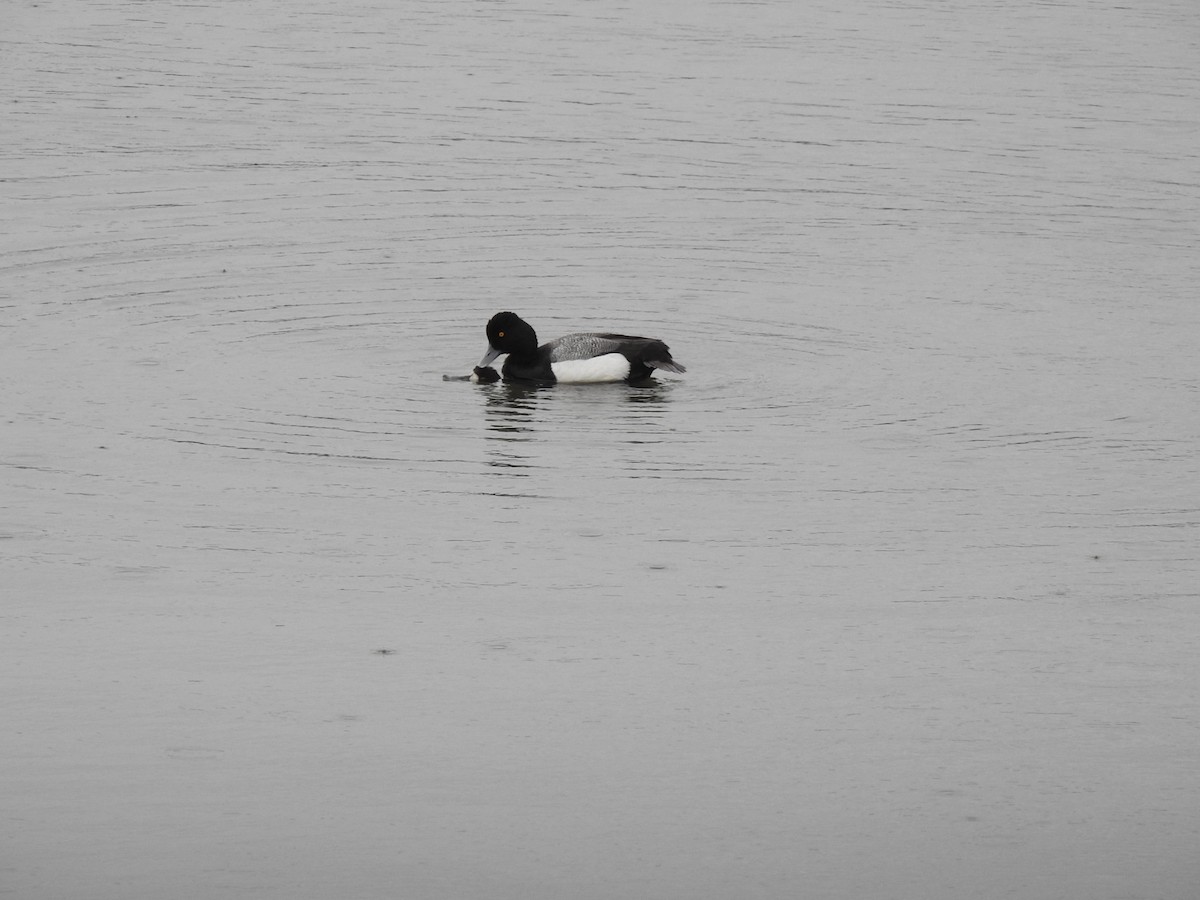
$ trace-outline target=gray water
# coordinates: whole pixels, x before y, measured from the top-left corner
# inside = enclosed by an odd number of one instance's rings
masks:
[[[1193,898],[1200,876],[1199,588],[1200,10],[1191,2],[726,2],[84,2],[11,2],[0,44],[0,451],[1,895],[25,898],[1069,898]],[[487,317],[504,308],[523,314],[543,336],[606,328],[664,338],[689,371],[652,387],[598,386],[529,390],[441,381],[479,360]]]

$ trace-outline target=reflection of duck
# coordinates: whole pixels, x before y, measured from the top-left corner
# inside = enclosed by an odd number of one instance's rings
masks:
[[[626,382],[632,384],[650,380],[655,369],[680,374],[686,371],[684,366],[674,361],[666,344],[656,339],[606,333],[575,333],[558,338],[539,347],[535,330],[513,312],[501,312],[492,317],[487,326],[489,347],[472,380],[484,381],[481,371],[495,374],[488,366],[501,355],[508,354],[501,371],[505,381],[537,384]]]
[[[534,431],[534,415],[537,411],[537,388],[533,386],[525,386],[511,384],[501,386],[499,390],[488,394],[485,408],[488,437],[499,437],[504,440],[528,440]]]

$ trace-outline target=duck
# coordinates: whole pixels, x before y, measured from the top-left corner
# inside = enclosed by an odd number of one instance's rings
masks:
[[[686,367],[674,360],[667,345],[659,339],[609,333],[573,333],[552,340],[540,346],[534,328],[517,314],[508,311],[495,314],[486,325],[488,348],[476,371],[479,383],[487,383],[487,379],[478,376],[480,372],[495,372],[489,365],[502,355],[508,354],[500,373],[505,381],[539,385],[616,383],[638,384],[650,380],[656,370],[678,374],[686,372]]]

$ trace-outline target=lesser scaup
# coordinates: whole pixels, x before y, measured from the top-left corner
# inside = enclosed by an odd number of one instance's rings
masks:
[[[574,384],[624,382],[634,384],[651,378],[655,369],[680,374],[686,371],[684,366],[674,361],[666,344],[656,339],[607,333],[576,333],[557,338],[539,347],[535,331],[528,323],[512,312],[501,312],[492,317],[486,328],[489,347],[476,372],[487,367],[501,355],[508,354],[501,370],[504,381],[538,384],[570,383]]]

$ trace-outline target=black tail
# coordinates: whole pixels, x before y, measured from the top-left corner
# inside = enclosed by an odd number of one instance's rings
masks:
[[[672,359],[668,355],[666,359],[649,359],[645,360],[646,365],[656,369],[677,374],[682,374],[686,372],[686,367],[682,364],[677,362]]]

